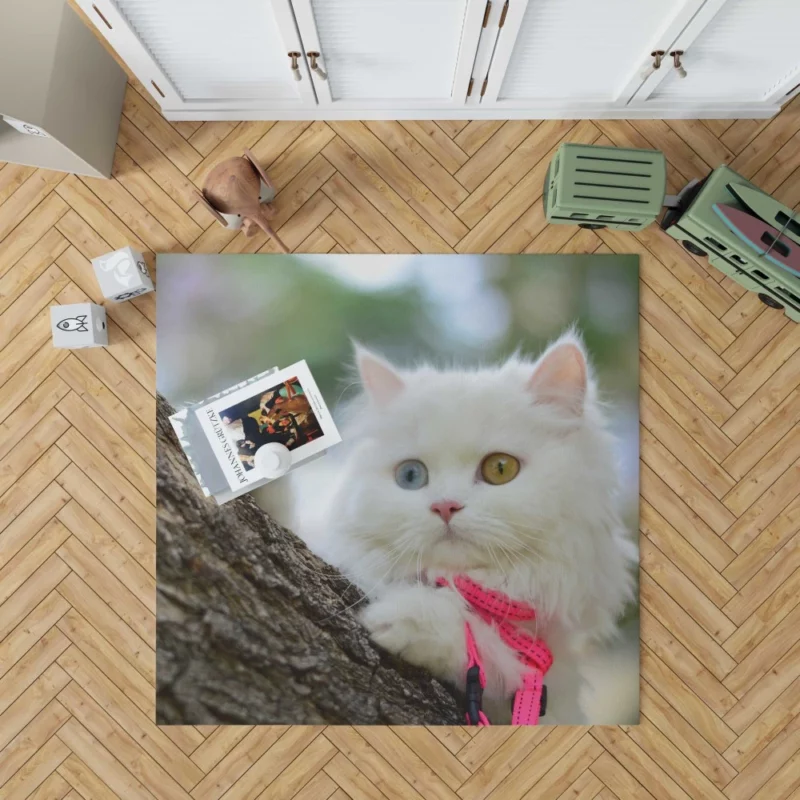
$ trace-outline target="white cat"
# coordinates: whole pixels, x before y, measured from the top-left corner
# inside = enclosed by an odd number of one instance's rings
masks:
[[[571,331],[552,344],[535,363],[516,357],[501,366],[473,370],[397,369],[372,352],[357,347],[356,360],[364,392],[351,409],[343,434],[350,447],[329,507],[323,511],[325,538],[301,527],[298,533],[364,591],[370,599],[361,619],[379,645],[463,689],[467,660],[464,622],[469,619],[487,677],[483,708],[494,723],[509,723],[513,693],[519,688],[524,667],[494,629],[477,618],[455,590],[435,587],[435,578],[462,574],[535,607],[538,617],[531,631],[546,641],[555,659],[547,675],[548,705],[542,724],[587,722],[580,700],[596,646],[613,636],[621,609],[631,598],[637,551],[625,530],[616,507],[617,481],[612,438],[606,429],[586,353],[578,335]]]

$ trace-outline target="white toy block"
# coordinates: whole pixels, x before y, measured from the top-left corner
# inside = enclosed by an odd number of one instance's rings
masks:
[[[69,305],[56,305],[50,307],[51,319],[51,327],[53,338],[53,347],[75,349],[88,347],[107,346],[108,340],[106,310],[101,306],[89,302]]]
[[[128,246],[110,253],[94,258],[92,262],[101,291],[104,297],[115,302],[121,302],[154,290],[154,286],[145,261],[141,253]]]

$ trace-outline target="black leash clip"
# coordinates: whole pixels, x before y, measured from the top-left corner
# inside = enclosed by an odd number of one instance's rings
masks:
[[[466,700],[465,710],[468,723],[471,725],[479,725],[481,721],[482,701],[483,689],[480,682],[480,668],[477,664],[467,669],[466,676],[466,684],[465,688]]]
[[[545,716],[547,707],[547,686],[543,684],[541,693],[540,702],[540,717]]]

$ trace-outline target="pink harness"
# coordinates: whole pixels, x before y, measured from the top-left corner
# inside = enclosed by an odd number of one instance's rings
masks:
[[[535,620],[535,609],[526,603],[513,600],[500,591],[487,589],[464,575],[457,575],[453,580],[454,587],[475,613],[488,625],[494,625],[504,643],[514,650],[519,658],[528,668],[523,676],[522,687],[516,691],[513,704],[512,725],[537,725],[540,717],[545,714],[547,694],[543,679],[553,661],[552,653],[543,640],[533,637],[513,623]],[[466,675],[466,718],[468,724],[486,726],[491,724],[481,708],[483,690],[486,684],[486,678],[470,623],[465,621],[465,630],[468,661]],[[451,586],[445,578],[438,578],[436,586]]]

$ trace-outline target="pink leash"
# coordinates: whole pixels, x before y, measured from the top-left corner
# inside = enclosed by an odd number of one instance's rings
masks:
[[[496,590],[487,589],[464,575],[458,575],[453,580],[454,587],[480,618],[486,623],[495,626],[502,640],[517,653],[518,658],[528,667],[523,677],[522,686],[515,694],[512,717],[512,725],[536,725],[545,711],[547,697],[544,676],[553,662],[553,655],[543,640],[534,637],[517,627],[514,623],[535,619],[535,610],[529,604],[513,600],[503,593]],[[482,694],[486,684],[486,678],[470,623],[465,621],[465,630],[468,661],[466,675],[466,718],[468,724],[486,726],[491,724],[481,708]],[[445,578],[438,578],[436,586],[451,586]]]

